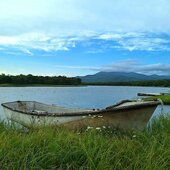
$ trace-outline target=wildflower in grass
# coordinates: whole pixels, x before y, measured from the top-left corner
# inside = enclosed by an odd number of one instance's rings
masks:
[[[91,117],[92,119],[96,117],[96,115],[94,115]]]
[[[101,128],[100,127],[96,127],[96,130],[101,130]]]
[[[93,127],[89,126],[88,126],[86,130],[87,131],[91,129],[93,129]]]
[[[136,138],[136,135],[131,136],[134,138]]]
[[[107,126],[103,126],[104,130],[106,127]]]
[[[100,115],[97,117],[101,118],[104,116]]]

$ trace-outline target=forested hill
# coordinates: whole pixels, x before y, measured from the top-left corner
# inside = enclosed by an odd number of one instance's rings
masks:
[[[97,83],[116,82],[123,82],[140,81],[155,80],[159,80],[170,79],[170,74],[169,76],[165,75],[166,76],[160,75],[146,75],[133,72],[99,72],[93,75],[82,76],[80,77],[83,83]]]
[[[166,80],[151,80],[141,81],[137,81],[121,82],[98,82],[94,83],[96,82],[88,83],[82,83],[85,85],[96,85],[107,86],[105,85],[110,86],[143,86],[158,87],[170,87],[170,80],[168,79],[164,79]]]
[[[8,84],[25,85],[30,85],[34,84],[47,85],[80,85],[81,83],[81,79],[77,78],[70,78],[63,76],[35,76],[30,74],[28,75],[15,75],[17,76],[1,74],[0,77],[0,84]]]

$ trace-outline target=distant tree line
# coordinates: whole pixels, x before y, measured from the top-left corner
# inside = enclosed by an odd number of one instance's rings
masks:
[[[147,86],[162,87],[170,87],[170,80],[166,80],[168,79],[164,80],[154,80],[150,81],[152,80],[142,81],[137,81],[121,82],[104,82],[88,83],[82,83],[85,85],[99,85],[103,86],[103,85],[118,86]]]
[[[82,83],[80,78],[60,76],[35,76],[30,74],[28,75],[22,75],[22,74],[14,76],[15,75],[9,75],[1,74],[0,77],[0,84],[5,84],[24,85],[64,85],[99,85],[104,86],[102,85],[119,86],[145,86],[164,87],[170,87],[170,80],[164,80],[140,81],[119,82],[106,82]]]
[[[9,75],[1,74],[0,77],[0,84],[18,84],[29,85],[34,84],[51,85],[80,85],[81,83],[81,79],[79,78],[70,78],[63,76],[35,76],[30,74],[28,75],[22,75],[22,74],[14,76],[13,75]]]

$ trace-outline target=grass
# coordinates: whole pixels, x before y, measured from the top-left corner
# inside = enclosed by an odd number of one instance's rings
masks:
[[[170,168],[170,117],[162,117],[157,120],[153,121],[152,127],[150,130],[138,131],[123,131],[115,129],[90,130],[82,132],[74,132],[66,129],[55,127],[44,127],[40,129],[27,131],[24,129],[16,129],[15,126],[2,123],[0,123],[0,169],[20,169],[24,170],[29,169],[72,169],[70,170],[78,169],[93,170],[130,169],[145,170],[143,169],[153,170],[157,169],[162,170]]]
[[[161,96],[156,96],[145,98],[143,99],[146,100],[154,100],[161,99],[164,104],[166,105],[170,105],[170,95],[159,95]]]

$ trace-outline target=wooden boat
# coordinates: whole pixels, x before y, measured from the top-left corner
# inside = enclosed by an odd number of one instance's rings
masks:
[[[138,96],[157,96],[166,95],[170,95],[170,93],[137,93]]]
[[[2,105],[6,114],[7,118],[11,120],[19,123],[27,127],[33,126],[48,125],[64,125],[64,126],[78,129],[88,127],[94,127],[92,128],[101,127],[110,127],[131,128],[135,128],[140,129],[146,127],[147,124],[154,111],[159,103],[159,101],[136,101],[124,100],[114,105],[107,107],[103,109],[78,109],[68,108],[57,106],[45,104],[34,101],[19,101],[4,103]]]

